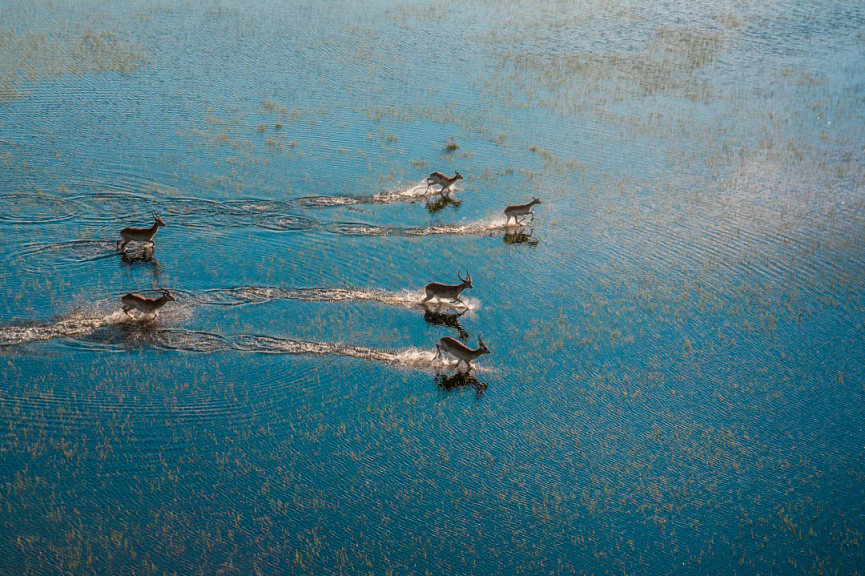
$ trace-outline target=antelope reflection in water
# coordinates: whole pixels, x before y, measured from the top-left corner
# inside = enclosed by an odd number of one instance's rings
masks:
[[[463,308],[458,312],[443,312],[447,307],[443,305],[437,306],[428,304],[424,315],[424,319],[427,324],[452,328],[456,330],[460,339],[467,340],[470,335],[460,324],[459,318],[467,312],[469,308]]]
[[[155,258],[155,243],[145,243],[140,246],[120,251],[119,253],[123,262],[127,264],[146,263],[151,263],[156,267],[158,267],[158,262]]]
[[[474,390],[477,398],[482,397],[487,389],[488,385],[480,381],[470,372],[458,372],[452,375],[443,374],[437,374],[435,377],[436,386],[444,392],[450,392],[462,388],[470,387]]]
[[[524,243],[534,247],[538,244],[539,241],[533,237],[534,228],[527,229],[526,225],[518,224],[512,226],[508,224],[503,239],[504,243],[510,245],[522,244]]]
[[[436,213],[451,205],[456,210],[461,205],[461,201],[455,200],[448,194],[444,194],[434,201],[428,201],[425,206],[430,213]]]

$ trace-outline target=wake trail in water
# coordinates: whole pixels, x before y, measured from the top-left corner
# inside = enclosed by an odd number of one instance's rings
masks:
[[[169,308],[163,308],[156,315],[150,316],[146,315],[130,316],[123,312],[119,300],[99,300],[87,308],[64,315],[51,322],[0,326],[0,348],[17,346],[33,342],[67,338],[80,340],[91,338],[95,341],[112,344],[123,341],[134,347],[140,334],[154,331],[159,327],[155,321],[158,317],[162,323],[172,323],[188,317],[191,313],[190,303],[180,303]]]
[[[411,348],[392,350],[370,348],[334,342],[316,342],[269,336],[255,335],[224,336],[210,332],[167,327],[153,317],[131,317],[119,309],[110,310],[118,303],[106,300],[94,304],[91,309],[72,313],[48,323],[40,324],[0,326],[0,348],[8,348],[35,342],[66,338],[73,347],[89,350],[130,350],[146,348],[206,353],[233,351],[256,353],[312,355],[316,356],[333,355],[355,358],[409,369],[436,373],[454,368],[457,360],[444,356],[436,358],[434,351]],[[199,305],[240,306],[282,299],[300,299],[308,301],[333,302],[348,300],[368,300],[408,308],[423,308],[421,291],[390,292],[382,290],[361,290],[333,288],[287,289],[273,287],[240,287],[212,290],[199,294],[184,293],[182,300],[171,307],[161,310],[158,317],[171,323],[189,315]],[[437,307],[464,308],[461,304],[449,302],[431,305]],[[478,301],[465,298],[469,311],[479,308]]]
[[[174,291],[182,297],[171,306],[160,310],[159,317],[170,321],[190,315],[193,308],[203,305],[233,307],[260,304],[283,299],[290,299],[314,302],[369,301],[410,309],[431,309],[437,311],[448,309],[474,311],[480,307],[480,301],[463,296],[465,305],[455,302],[433,302],[424,307],[423,301],[424,291],[409,291],[393,292],[371,289],[327,288],[311,288],[291,289],[263,286],[241,287],[209,290],[199,294],[178,290]],[[109,310],[120,303],[104,301],[95,303],[91,309],[72,313],[49,323],[39,324],[0,326],[0,347],[14,346],[32,342],[63,338],[85,338],[103,329],[118,326],[132,329],[145,324],[147,319],[132,318],[119,309]],[[132,334],[99,334],[100,339],[122,338],[129,340]]]
[[[25,245],[19,250],[9,254],[7,260],[11,262],[22,262],[25,270],[37,273],[42,271],[40,264],[40,260],[49,260],[51,266],[59,268],[83,264],[116,257],[130,261],[144,261],[152,257],[152,248],[145,243],[130,244],[125,253],[118,252],[116,242],[97,240],[74,240],[44,243],[32,243]]]
[[[410,202],[426,197],[433,196],[439,193],[427,188],[426,180],[417,183],[401,189],[383,191],[369,196],[355,195],[311,196],[299,198],[298,203],[304,206],[315,207],[333,207],[360,204]]]
[[[58,338],[66,338],[87,336],[101,328],[115,324],[130,322],[130,318],[120,309],[106,314],[82,313],[70,315],[48,324],[24,326],[6,326],[0,327],[0,347],[14,346],[36,341],[43,341]]]
[[[446,356],[436,357],[435,352],[412,347],[394,350],[378,349],[333,342],[316,342],[269,336],[253,335],[223,336],[212,332],[170,328],[159,328],[152,324],[133,320],[120,310],[105,315],[83,316],[71,316],[47,325],[23,327],[0,327],[0,346],[6,347],[55,338],[75,339],[73,346],[80,349],[101,350],[126,350],[144,348],[201,353],[234,352],[320,356],[334,355],[360,359],[412,370],[437,373],[455,368],[458,361]],[[475,370],[486,371],[482,366]]]
[[[78,215],[86,215],[83,227],[102,228],[109,224],[119,227],[136,224],[149,225],[151,212],[159,213],[168,224],[195,228],[256,227],[274,231],[297,231],[313,229],[320,225],[316,220],[293,212],[297,205],[295,201],[262,199],[218,200],[180,196],[157,196],[110,189],[71,196],[57,196],[23,193],[0,194],[0,224],[37,225],[66,221]]]
[[[263,286],[246,286],[233,288],[209,290],[190,297],[202,304],[231,307],[265,303],[282,299],[291,299],[315,302],[368,301],[410,309],[424,307],[423,301],[425,294],[422,290],[412,291],[407,290],[396,292],[374,289],[326,288],[311,288],[291,289]],[[480,307],[480,301],[464,296],[465,306],[457,302],[433,302],[431,306],[437,308],[446,308],[476,310]]]
[[[382,226],[351,222],[335,222],[326,226],[326,230],[332,233],[344,235],[377,236],[416,236],[439,235],[492,235],[517,229],[517,226],[506,224],[506,219],[503,217],[494,219],[458,224],[447,224],[416,227],[404,227]]]
[[[269,336],[255,335],[240,335],[233,337],[220,337],[216,341],[213,334],[190,331],[173,330],[168,332],[171,343],[162,344],[164,348],[189,350],[216,351],[214,344],[220,344],[225,347],[221,349],[253,353],[323,356],[330,355],[342,356],[380,363],[391,366],[433,373],[454,369],[457,363],[455,359],[443,356],[436,357],[434,350],[426,350],[413,347],[393,350],[379,349],[351,345],[335,342],[316,342]],[[475,367],[476,371],[488,371],[489,369],[482,367]],[[160,337],[164,331],[159,331]]]

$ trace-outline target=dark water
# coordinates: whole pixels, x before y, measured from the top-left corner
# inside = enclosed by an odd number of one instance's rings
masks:
[[[859,2],[699,3],[345,3],[19,2],[0,3],[0,573],[385,573],[482,574],[541,573],[860,573],[865,571],[865,84],[865,7]],[[492,350],[468,377],[434,355],[437,339],[450,335],[475,346],[480,333]],[[162,288],[177,295],[153,322],[130,322],[120,311],[120,294]],[[139,246],[123,259],[113,250],[121,226],[149,224],[153,211],[164,219],[152,259]],[[468,306],[420,307],[427,281],[454,282],[469,270]],[[543,200],[526,228],[505,228],[503,207],[537,196]],[[426,194],[425,175],[434,170],[465,175],[449,198]]]

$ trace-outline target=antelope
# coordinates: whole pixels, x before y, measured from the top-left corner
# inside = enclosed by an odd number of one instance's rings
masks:
[[[451,337],[443,337],[436,346],[436,353],[435,358],[441,357],[443,352],[447,352],[458,359],[457,368],[461,362],[465,363],[467,370],[471,370],[471,362],[484,354],[491,354],[490,350],[483,341],[481,334],[478,337],[478,348],[474,349]]]
[[[512,217],[516,224],[522,224],[522,220],[517,217],[522,216],[531,215],[533,220],[534,216],[532,210],[533,206],[542,202],[537,198],[533,198],[531,201],[525,204],[520,204],[510,205],[505,208],[504,213],[507,217],[506,226]]]
[[[141,228],[129,227],[123,228],[120,232],[122,240],[116,243],[119,250],[125,250],[126,245],[131,241],[144,242],[148,242],[153,243],[153,238],[156,234],[159,228],[166,226],[165,222],[154,213],[153,215],[154,221],[153,225],[148,228]]]
[[[130,312],[134,309],[139,310],[142,314],[153,315],[169,301],[175,301],[174,297],[168,289],[162,289],[162,295],[157,298],[150,298],[137,293],[129,293],[121,297],[123,304],[123,312],[131,316]]]
[[[426,180],[427,184],[427,192],[431,186],[435,184],[442,187],[441,192],[443,192],[451,187],[458,180],[463,179],[462,175],[457,170],[452,178],[440,172],[436,171],[431,173]]]
[[[467,274],[465,278],[461,277],[458,270],[457,275],[461,281],[460,284],[451,285],[434,282],[427,284],[424,289],[426,297],[421,303],[425,305],[429,301],[436,298],[440,299],[447,298],[453,302],[457,301],[467,307],[467,305],[460,297],[461,292],[467,288],[473,288],[472,279],[470,274],[467,269]]]

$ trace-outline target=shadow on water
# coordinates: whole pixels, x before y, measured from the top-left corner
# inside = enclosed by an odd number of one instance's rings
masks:
[[[457,372],[451,375],[440,373],[435,376],[434,380],[437,387],[441,390],[447,393],[464,388],[472,388],[475,392],[477,398],[481,398],[487,390],[488,385],[482,382],[475,377],[471,371]]]
[[[503,237],[504,243],[510,245],[527,244],[533,247],[537,246],[539,242],[536,238],[533,238],[534,228],[527,229],[525,225],[515,225],[507,228]]]
[[[458,312],[444,312],[445,306],[432,306],[428,305],[425,311],[424,318],[425,322],[430,325],[440,326],[454,329],[458,332],[458,337],[462,340],[467,340],[470,335],[462,326],[458,319],[467,312],[470,308],[464,308]]]

